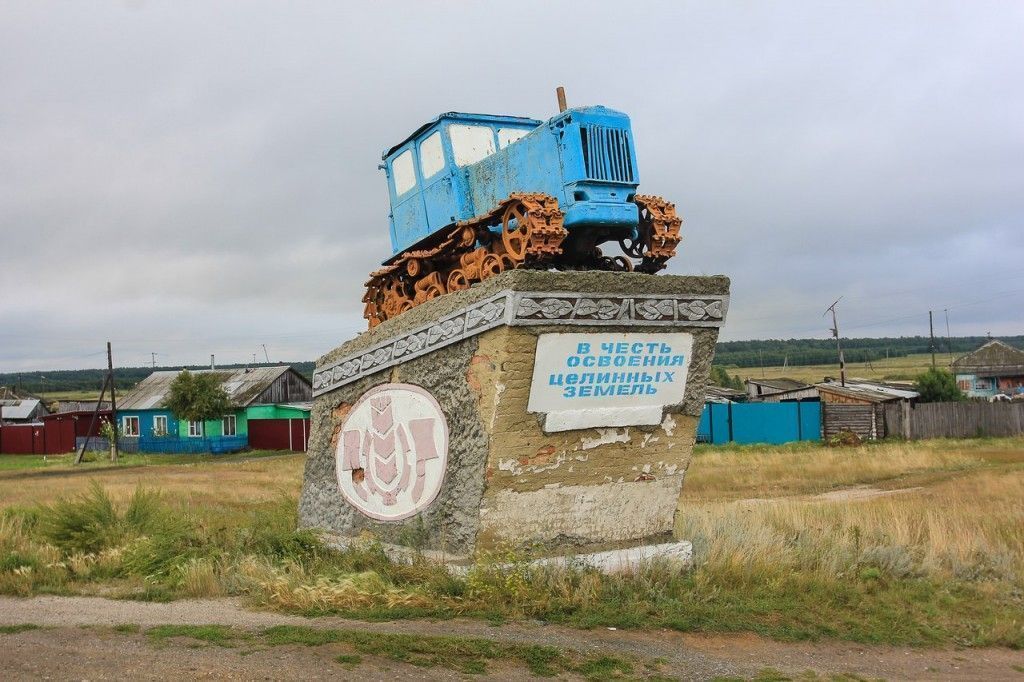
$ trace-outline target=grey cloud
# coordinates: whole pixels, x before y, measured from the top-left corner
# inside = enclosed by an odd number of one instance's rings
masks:
[[[824,335],[821,310],[843,294],[843,319],[852,334],[922,333],[929,308],[952,306],[953,333],[1020,333],[1020,263],[1024,261],[1024,92],[1024,8],[1010,3],[636,3],[489,3],[229,3],[144,1],[121,4],[10,3],[0,7],[0,92],[0,370],[84,366],[111,336],[128,362],[144,362],[154,350],[167,362],[203,362],[212,351],[241,362],[269,338],[281,359],[313,358],[361,328],[361,284],[387,253],[387,194],[377,166],[381,150],[442,110],[464,110],[551,116],[554,85],[566,84],[571,103],[604,103],[633,117],[644,190],[673,198],[685,218],[683,249],[669,271],[731,274],[735,296],[724,338]]]

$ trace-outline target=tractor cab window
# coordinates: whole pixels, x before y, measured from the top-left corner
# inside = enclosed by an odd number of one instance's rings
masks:
[[[494,133],[490,127],[478,125],[452,124],[448,128],[454,154],[455,163],[460,167],[475,163],[495,153]]]
[[[430,179],[444,168],[445,163],[440,131],[437,131],[424,140],[420,146],[419,154],[421,171],[421,175],[424,180]]]
[[[530,131],[525,129],[507,128],[500,128],[498,131],[498,140],[499,148],[503,149],[512,143],[526,136]]]
[[[416,186],[416,180],[412,150],[410,149],[404,152],[394,159],[392,163],[392,170],[396,196],[401,196]]]

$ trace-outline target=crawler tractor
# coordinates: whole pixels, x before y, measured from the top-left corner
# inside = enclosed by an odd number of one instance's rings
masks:
[[[382,155],[390,196],[390,236],[394,254],[369,276],[364,297],[365,315],[371,328],[425,301],[515,268],[594,269],[656,273],[675,254],[681,223],[672,204],[659,197],[635,194],[640,178],[628,116],[601,106],[566,109],[560,88],[560,113],[546,122],[522,117],[448,112],[427,123]],[[600,247],[607,242],[618,242],[624,255],[606,256]]]

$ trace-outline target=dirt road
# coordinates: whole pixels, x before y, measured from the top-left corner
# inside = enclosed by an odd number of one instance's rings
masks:
[[[217,624],[252,632],[277,625],[299,625],[319,629],[334,628],[371,632],[482,637],[501,642],[551,645],[588,654],[612,654],[661,663],[657,673],[683,679],[750,678],[770,668],[793,676],[810,671],[826,677],[839,674],[895,680],[1024,680],[1024,653],[1001,649],[955,650],[911,649],[830,642],[810,643],[780,643],[750,635],[704,636],[667,631],[639,632],[603,629],[584,631],[542,624],[511,624],[498,627],[475,621],[408,621],[370,623],[334,618],[308,618],[248,610],[231,600],[191,600],[163,603],[120,601],[83,597],[37,597],[28,599],[0,598],[0,626],[36,625],[42,628],[0,634],[0,679],[164,679],[183,676],[216,679],[316,679],[357,677],[361,679],[463,679],[466,675],[439,668],[426,669],[376,656],[364,656],[357,665],[342,666],[334,660],[341,650],[338,645],[225,648],[180,638],[154,643],[147,635],[114,626],[200,625]],[[528,670],[500,660],[487,666],[489,675],[505,679],[528,678]]]

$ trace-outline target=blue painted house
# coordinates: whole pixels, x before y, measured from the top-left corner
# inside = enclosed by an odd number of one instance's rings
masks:
[[[1024,393],[1024,352],[999,340],[991,340],[973,352],[954,360],[952,367],[958,386],[968,397],[992,399],[1000,395],[1011,397]]]
[[[127,448],[148,452],[231,452],[249,447],[249,420],[273,418],[276,412],[268,407],[289,405],[294,412],[294,404],[312,401],[311,383],[289,366],[216,370],[190,370],[194,374],[216,375],[232,406],[231,411],[218,419],[196,422],[178,420],[165,404],[171,383],[179,375],[179,371],[161,371],[153,373],[118,400],[117,422]]]

